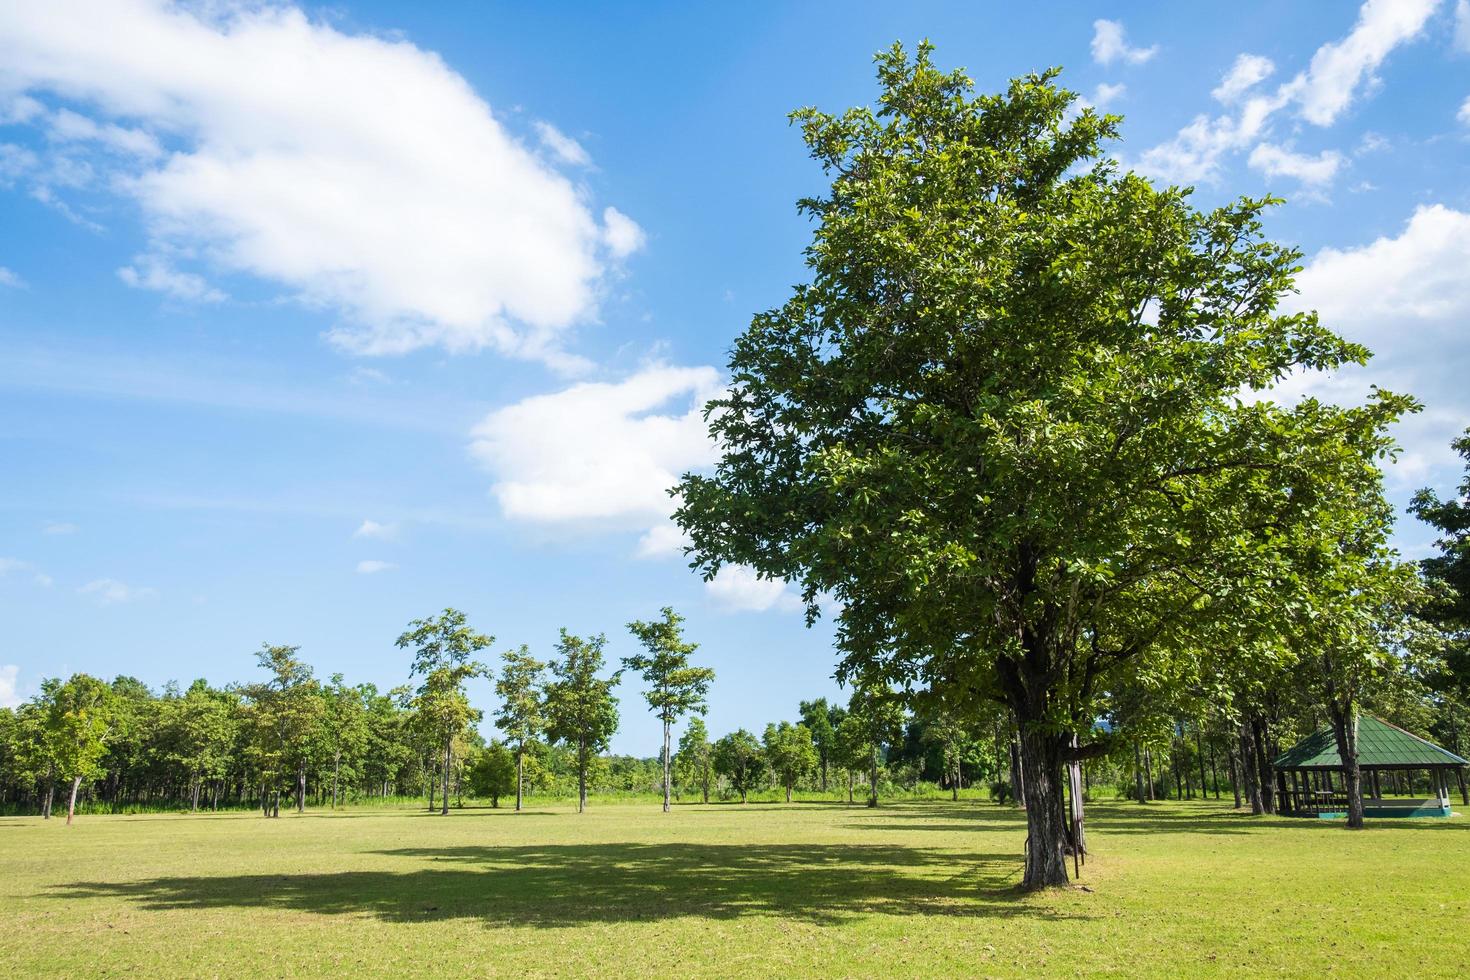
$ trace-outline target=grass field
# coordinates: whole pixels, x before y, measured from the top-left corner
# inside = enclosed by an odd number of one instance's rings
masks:
[[[1399,820],[1354,833],[1321,821],[1241,817],[1218,803],[1100,804],[1089,808],[1090,859],[1080,887],[1033,897],[1015,892],[1025,825],[1020,812],[986,803],[905,803],[872,810],[831,804],[681,806],[666,816],[653,804],[602,805],[586,812],[465,809],[444,818],[406,810],[317,812],[270,821],[248,814],[85,817],[72,827],[27,817],[0,819],[0,975],[252,976],[360,973],[623,975],[698,974],[946,975],[1109,974],[1463,975],[1470,960],[1470,819]]]

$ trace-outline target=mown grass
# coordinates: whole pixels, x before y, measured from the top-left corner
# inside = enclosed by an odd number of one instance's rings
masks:
[[[819,973],[826,976],[1083,974],[1126,976],[1236,973],[1447,976],[1464,973],[1470,908],[1470,820],[1384,820],[1357,834],[1326,822],[1241,816],[1216,803],[1096,804],[1088,815],[1092,856],[1079,887],[1035,896],[1016,892],[1025,821],[1019,811],[979,802],[910,802],[870,809],[821,803],[681,806],[667,816],[650,804],[594,805],[589,811],[464,809],[445,818],[407,810],[362,809],[268,820],[248,814],[85,817],[72,827],[31,818],[0,819],[0,975],[263,976],[381,973],[599,975]]]

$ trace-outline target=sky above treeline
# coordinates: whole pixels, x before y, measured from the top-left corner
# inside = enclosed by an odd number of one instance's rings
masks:
[[[792,589],[731,568],[707,584],[685,566],[666,491],[680,473],[712,464],[698,406],[722,385],[727,348],[756,312],[779,304],[804,274],[801,253],[811,231],[793,203],[824,184],[785,117],[804,104],[837,111],[875,97],[874,52],[931,38],[941,67],[965,67],[982,92],[1055,64],[1085,102],[1126,117],[1115,157],[1159,182],[1194,186],[1201,206],[1270,191],[1288,200],[1268,218],[1269,233],[1304,250],[1299,302],[1378,354],[1368,369],[1287,382],[1282,395],[1358,400],[1374,385],[1418,395],[1426,409],[1397,430],[1404,449],[1387,482],[1401,508],[1418,486],[1452,489],[1460,470],[1448,442],[1470,423],[1470,0],[1196,4],[835,3],[831,4],[256,4],[52,1],[0,5],[0,705],[30,696],[47,675],[129,673],[149,683],[251,680],[261,642],[298,644],[319,673],[391,687],[407,681],[409,657],[392,643],[408,621],[454,605],[503,649],[523,643],[549,657],[559,628],[606,635],[612,660],[635,652],[625,624],[673,605],[717,673],[708,720],[715,734],[795,716],[798,699],[838,696],[830,625],[806,628]],[[615,751],[654,754],[658,730],[630,677]],[[1396,535],[1405,556],[1425,555],[1434,536],[1405,514]],[[475,703],[492,708],[489,684],[476,683]]]

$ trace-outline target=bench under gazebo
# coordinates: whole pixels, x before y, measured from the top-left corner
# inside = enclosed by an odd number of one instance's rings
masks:
[[[1462,771],[1470,762],[1433,743],[1371,716],[1359,715],[1357,745],[1365,817],[1447,817],[1451,815],[1449,792],[1452,773],[1463,783]],[[1345,770],[1333,730],[1329,727],[1303,740],[1273,761],[1283,814],[1331,819],[1346,816],[1347,800]],[[1425,789],[1424,797],[1415,797],[1416,789]]]

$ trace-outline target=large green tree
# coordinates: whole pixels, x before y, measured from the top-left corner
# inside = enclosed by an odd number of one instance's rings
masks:
[[[442,794],[441,815],[447,815],[454,757],[454,740],[479,714],[469,704],[464,684],[473,677],[489,676],[488,667],[473,658],[474,654],[492,645],[495,639],[469,627],[465,613],[447,607],[440,615],[412,621],[395,642],[398,647],[415,651],[410,675],[423,678],[415,703],[418,719],[434,734],[442,763]]]
[[[825,697],[799,703],[799,714],[801,721],[809,730],[818,753],[820,774],[820,789],[825,793],[828,788],[828,775],[833,759],[836,730],[845,713],[843,708],[829,704]]]
[[[712,751],[712,760],[715,771],[727,779],[731,788],[738,793],[742,804],[747,801],[748,792],[757,786],[764,771],[764,759],[761,744],[752,733],[742,728],[724,736],[715,742]]]
[[[508,650],[503,655],[499,678],[496,682],[496,693],[501,699],[501,707],[494,720],[513,747],[515,758],[515,811],[522,812],[525,781],[524,764],[528,748],[541,736],[546,724],[542,690],[546,664],[532,657],[527,646],[523,645],[517,650]]]
[[[582,639],[562,628],[557,646],[559,657],[550,663],[553,679],[546,687],[545,706],[549,736],[575,750],[578,788],[578,813],[586,810],[589,767],[595,755],[605,750],[618,725],[618,699],[611,693],[620,680],[619,673],[607,678],[599,677],[605,665],[604,648],[607,639],[601,634]]]
[[[678,719],[687,713],[703,714],[707,709],[706,696],[714,677],[713,669],[690,665],[690,657],[699,645],[684,640],[682,628],[684,618],[669,607],[663,607],[661,619],[647,622],[635,621],[628,624],[629,629],[648,651],[622,660],[624,668],[639,672],[647,686],[644,696],[650,708],[662,723],[663,810],[670,811],[671,728]]]
[[[288,775],[295,775],[295,797],[298,812],[304,812],[307,768],[313,746],[319,739],[324,708],[320,696],[320,686],[313,676],[312,668],[298,657],[299,647],[264,644],[256,656],[258,665],[270,673],[269,680],[245,686],[243,692],[251,703],[246,723],[249,730],[249,753],[261,780],[263,814],[268,817],[279,817],[279,800],[282,784]]]
[[[1112,672],[1167,648],[1209,641],[1223,609],[1278,616],[1293,583],[1271,530],[1329,489],[1340,468],[1379,450],[1378,434],[1411,403],[1380,392],[1365,408],[1339,409],[1308,399],[1290,408],[1256,396],[1292,373],[1328,370],[1369,356],[1320,325],[1314,313],[1281,310],[1301,255],[1264,237],[1261,217],[1271,200],[1247,200],[1201,212],[1184,192],[1121,171],[1105,145],[1118,136],[1118,119],[1081,109],[1050,72],[1016,79],[1002,95],[977,95],[964,73],[939,71],[926,45],[912,58],[898,46],[879,57],[877,104],[834,115],[807,108],[794,116],[832,186],[799,206],[817,225],[806,255],[811,277],[780,307],[758,315],[732,348],[729,390],[706,409],[722,457],[711,476],[688,475],[676,489],[695,564],[709,577],[730,562],[799,584],[812,617],[827,596],[837,602],[843,677],[942,685],[1006,703],[1019,723],[1029,837],[1023,885],[1034,888],[1066,883],[1062,766],[1108,749],[1088,739]]]

